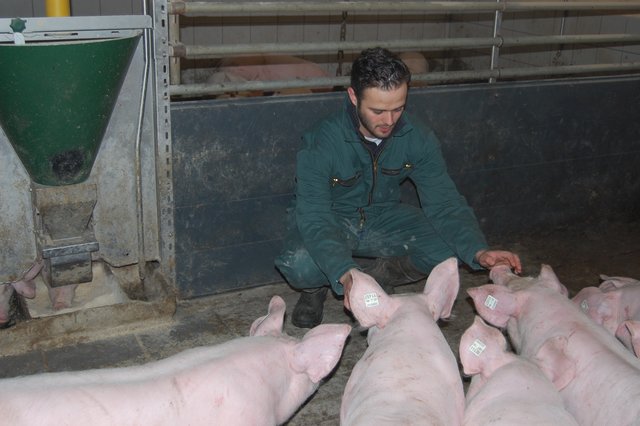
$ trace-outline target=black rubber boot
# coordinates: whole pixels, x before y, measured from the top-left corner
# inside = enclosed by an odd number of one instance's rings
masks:
[[[391,257],[387,258],[376,258],[374,263],[362,271],[373,277],[380,285],[387,294],[393,294],[395,286],[412,283],[427,277],[427,274],[418,270],[411,262],[408,257]]]
[[[312,328],[318,325],[322,322],[323,314],[323,307],[329,287],[322,287],[317,289],[303,290],[294,308],[291,321],[294,326],[301,328]]]

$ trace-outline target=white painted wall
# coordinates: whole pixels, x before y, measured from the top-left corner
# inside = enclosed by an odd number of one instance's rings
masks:
[[[243,43],[333,41],[339,41],[342,17],[338,13],[331,16],[312,16],[292,17],[288,16],[208,17],[181,17],[181,39],[186,44],[220,44]],[[470,13],[451,15],[406,14],[393,16],[382,14],[373,16],[350,12],[346,25],[346,41],[354,41],[456,37],[491,37],[493,33],[493,13]],[[537,35],[605,34],[612,33],[640,34],[640,15],[621,15],[611,14],[602,16],[572,11],[566,16],[561,12],[527,12],[523,13],[507,13],[503,15],[501,34],[506,37]],[[574,48],[570,46],[551,46],[547,49],[529,48],[514,50],[501,49],[499,63],[501,67],[539,66],[631,62],[640,60],[640,45],[623,45],[614,47]],[[142,13],[142,0],[71,0],[72,14],[78,16],[133,14]],[[460,60],[452,62],[450,52],[426,52],[432,68],[447,69],[488,69],[490,62],[490,49],[479,50],[455,51]],[[44,0],[0,0],[0,17],[29,16],[44,16]],[[196,62],[182,60],[183,82],[203,81],[217,61],[213,60]],[[305,56],[310,60],[319,64],[331,75],[335,75],[338,68],[337,53],[328,55]],[[347,54],[344,59],[343,75],[348,74],[352,57]],[[230,0],[210,0],[224,3]]]

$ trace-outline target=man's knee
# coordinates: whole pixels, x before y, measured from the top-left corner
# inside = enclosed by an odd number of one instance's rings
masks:
[[[275,265],[280,272],[285,278],[289,285],[296,289],[303,289],[323,287],[329,285],[328,281],[305,249],[300,249],[296,250],[286,250],[279,256],[275,259]]]

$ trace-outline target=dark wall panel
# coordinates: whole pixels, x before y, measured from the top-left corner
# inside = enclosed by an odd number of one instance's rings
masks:
[[[640,79],[635,78],[569,80],[553,82],[437,87],[411,91],[408,108],[410,112],[427,121],[440,137],[450,173],[460,190],[475,210],[484,231],[498,240],[501,235],[580,223],[586,226],[605,220],[640,220],[640,95]],[[301,97],[280,97],[177,103],[172,106],[176,243],[178,285],[182,297],[192,297],[265,284],[282,280],[273,266],[285,229],[285,213],[293,191],[295,156],[303,131],[323,116],[340,107],[344,94],[336,93]]]
[[[281,240],[284,234],[286,209],[291,200],[294,181],[295,157],[302,133],[322,115],[328,114],[341,104],[343,97],[339,94],[306,97],[252,98],[226,101],[209,101],[175,104],[172,108],[172,118],[177,275],[177,283],[182,297],[200,296],[243,287],[257,286],[282,280],[272,264],[281,246]]]

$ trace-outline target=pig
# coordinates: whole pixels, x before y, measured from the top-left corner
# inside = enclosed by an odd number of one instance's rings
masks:
[[[8,327],[11,323],[10,310],[10,303],[12,295],[16,292],[26,298],[33,299],[36,294],[36,285],[33,281],[40,271],[43,265],[41,260],[37,260],[25,273],[21,280],[0,285],[0,328]]]
[[[52,309],[56,311],[72,307],[73,301],[75,297],[78,284],[73,284],[61,286],[53,287],[48,283],[51,281],[49,274],[51,269],[44,268],[42,272],[44,276],[44,282],[47,288],[48,294]]]
[[[341,402],[341,425],[407,425],[412,424],[456,426],[461,424],[464,407],[464,393],[456,358],[436,322],[440,318],[448,318],[459,289],[458,265],[456,258],[451,258],[436,266],[428,277],[423,293],[388,296],[372,277],[359,271],[352,271],[353,285],[349,294],[349,301],[353,314],[362,327],[368,328],[368,348],[354,367],[346,385]]]
[[[72,372],[48,373],[0,380],[0,409],[3,424],[20,425],[244,425],[250,426],[283,424],[314,393],[322,379],[333,370],[339,359],[352,326],[345,324],[324,324],[311,329],[300,341],[282,332],[286,303],[277,295],[270,302],[267,315],[255,320],[251,326],[249,336],[235,339],[218,345],[190,349],[168,358],[140,366]]]
[[[57,310],[56,311],[68,308],[72,306],[78,284],[74,284],[57,287],[51,287],[47,286],[49,297],[53,310]]]
[[[640,281],[625,277],[612,277],[601,275],[602,282],[599,287],[586,287],[580,290],[572,300],[591,318],[610,332],[618,337],[629,350],[634,350],[626,321],[640,321]]]
[[[234,57],[222,59],[216,72],[207,78],[207,83],[217,83],[222,84],[228,82],[236,83],[250,81],[271,81],[322,78],[329,77],[328,73],[317,64],[299,57],[287,55],[277,55],[269,54],[244,57]],[[312,89],[291,88],[278,90],[277,94],[286,94],[309,93],[313,91],[326,91],[326,89]],[[259,91],[241,93],[242,96],[260,96],[264,93]]]
[[[486,324],[480,317],[476,316],[473,323],[462,335],[459,347],[459,353],[464,373],[473,377],[466,396],[466,403],[463,426],[511,426],[515,425],[548,426],[578,426],[577,422],[565,408],[562,398],[552,383],[534,363],[507,350],[507,341],[499,330]]]
[[[491,270],[490,277],[495,283],[469,289],[468,294],[472,297],[477,311],[484,320],[497,327],[506,327],[510,339],[517,353],[534,362],[550,377],[563,398],[567,409],[581,425],[640,425],[640,405],[636,403],[640,398],[640,360],[635,357],[608,332],[585,315],[580,308],[560,292],[561,283],[549,265],[542,265],[539,277],[517,277],[508,267],[498,266]]]

